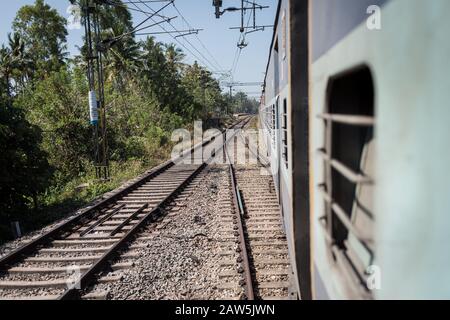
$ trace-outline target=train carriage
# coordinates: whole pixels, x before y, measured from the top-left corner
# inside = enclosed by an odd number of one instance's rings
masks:
[[[444,245],[450,242],[450,228],[449,174],[446,166],[450,159],[447,140],[450,135],[449,85],[450,23],[446,17],[450,4],[447,0],[422,1],[418,0],[279,0],[259,119],[270,160],[282,209],[296,285],[300,297],[304,299],[450,298],[450,288],[447,268],[450,256]]]

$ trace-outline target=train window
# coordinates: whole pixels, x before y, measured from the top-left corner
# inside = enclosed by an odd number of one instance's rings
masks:
[[[272,131],[271,133],[272,137],[272,141],[274,148],[276,145],[276,111],[275,104],[273,104],[272,107],[272,126],[271,124]]]
[[[374,261],[373,226],[374,222],[373,211],[373,164],[375,156],[374,141],[374,89],[371,72],[368,68],[364,67],[331,80],[328,89],[328,111],[318,116],[325,122],[325,147],[317,152],[322,156],[325,166],[325,182],[319,187],[325,203],[325,212],[321,220],[326,230],[332,254],[341,270],[352,280],[358,291],[362,288],[364,293],[369,294],[366,286],[367,280],[366,270]]]
[[[283,159],[287,168],[288,168],[288,129],[287,131],[288,126],[287,121],[288,123],[287,110],[287,99],[284,99],[283,102],[282,126],[282,145]]]

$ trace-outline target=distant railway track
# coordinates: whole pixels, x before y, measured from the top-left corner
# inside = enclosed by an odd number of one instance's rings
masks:
[[[9,300],[13,299],[26,300],[35,299],[39,300],[68,299],[81,298],[82,292],[92,284],[99,281],[114,281],[114,278],[101,278],[101,273],[106,269],[120,270],[132,264],[133,248],[130,243],[146,225],[154,221],[164,214],[164,210],[170,203],[207,165],[208,159],[199,165],[185,164],[177,164],[171,160],[152,170],[130,185],[76,216],[0,259],[0,300]],[[232,127],[240,128],[249,122],[249,118],[245,118]],[[191,156],[200,145],[199,144],[180,157]],[[200,144],[206,146],[216,140],[212,138]],[[127,262],[112,263],[116,260]]]
[[[257,157],[259,165],[233,165],[230,160],[229,168],[232,210],[223,213],[224,222],[228,222],[231,227],[224,229],[224,233],[229,233],[224,237],[236,242],[235,252],[226,251],[230,257],[237,257],[235,262],[237,273],[232,271],[225,272],[220,276],[224,279],[223,290],[236,290],[236,283],[235,279],[239,279],[238,285],[242,286],[244,294],[240,298],[251,300],[261,299],[266,300],[274,299],[278,300],[289,299],[291,295],[291,285],[290,281],[292,273],[288,256],[287,242],[281,219],[281,211],[271,175],[261,175],[261,168],[266,167],[267,160],[260,156],[245,143],[245,148]],[[233,265],[233,259],[223,264]]]

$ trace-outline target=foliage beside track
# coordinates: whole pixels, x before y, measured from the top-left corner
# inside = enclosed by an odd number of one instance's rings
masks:
[[[0,155],[0,242],[12,238],[10,223],[18,220],[27,232],[59,218],[153,166],[167,158],[172,147],[171,132],[180,127],[190,128],[195,120],[206,120],[222,112],[233,101],[239,106],[239,112],[255,107],[255,103],[245,96],[234,97],[232,101],[222,93],[218,82],[210,72],[196,63],[192,65],[184,64],[184,53],[174,45],[161,43],[151,37],[139,42],[131,36],[111,48],[106,55],[106,96],[108,123],[108,140],[113,179],[107,183],[96,182],[94,178],[93,163],[92,129],[89,124],[85,48],[80,48],[80,55],[68,59],[66,20],[42,0],[36,0],[34,4],[22,7],[18,12],[12,26],[13,33],[9,35],[9,43],[0,47],[0,144],[2,148]],[[132,17],[125,7],[116,6],[101,13],[101,23],[106,35],[119,35],[132,30]]]

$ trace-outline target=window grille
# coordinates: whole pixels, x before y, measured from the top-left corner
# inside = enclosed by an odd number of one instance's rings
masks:
[[[340,269],[359,292],[370,296],[367,286],[367,268],[374,263],[374,252],[373,229],[374,222],[373,209],[373,163],[375,155],[374,142],[374,128],[375,124],[374,109],[374,96],[373,85],[370,71],[366,68],[331,82],[328,111],[317,116],[324,121],[325,129],[325,147],[316,152],[324,164],[324,173],[325,181],[317,187],[325,205],[325,211],[320,220],[325,232],[332,255]]]
[[[271,125],[272,131],[271,133],[272,137],[272,142],[274,149],[276,145],[276,110],[276,106],[274,103],[272,106],[272,127]]]
[[[284,99],[283,102],[282,126],[282,156],[285,164],[288,169],[288,161],[289,157],[288,150],[288,126],[287,103],[287,99]]]

